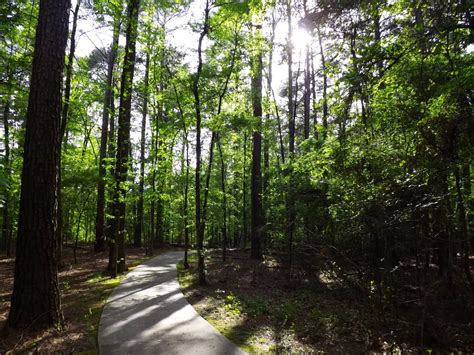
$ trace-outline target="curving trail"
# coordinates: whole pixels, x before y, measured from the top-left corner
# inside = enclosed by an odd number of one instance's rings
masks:
[[[182,258],[183,252],[168,252],[147,261],[128,274],[122,282],[113,292],[109,298],[101,316],[98,334],[98,341],[100,354],[140,354],[197,354],[201,355],[214,354],[247,354],[214,329],[210,324],[197,314],[193,307],[188,303],[180,289],[177,277],[176,263]]]

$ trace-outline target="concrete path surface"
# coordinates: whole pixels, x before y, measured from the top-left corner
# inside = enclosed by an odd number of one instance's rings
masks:
[[[183,252],[168,252],[149,260],[132,271],[126,277],[110,296],[103,310],[100,321],[98,335],[99,350],[101,355],[114,354],[187,354],[205,355],[210,354],[246,354],[242,350],[214,329],[210,324],[197,314],[193,307],[188,303],[180,289],[177,277],[176,263],[183,257]]]

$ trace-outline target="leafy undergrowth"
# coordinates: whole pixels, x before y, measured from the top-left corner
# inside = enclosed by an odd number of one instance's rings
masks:
[[[429,353],[433,351],[474,351],[474,341],[471,330],[474,324],[460,320],[455,314],[450,318],[437,320],[436,324],[446,324],[455,319],[459,320],[458,342],[448,338],[446,332],[441,332],[435,341],[429,337],[437,333],[434,325],[430,327],[431,321],[437,314],[430,314],[424,334],[424,342],[420,345],[419,315],[427,310],[400,307],[395,311],[387,305],[378,306],[370,292],[366,293],[345,283],[336,284],[321,272],[316,280],[296,265],[290,276],[287,268],[274,257],[267,257],[261,262],[249,260],[246,253],[233,251],[225,264],[217,253],[212,252],[206,261],[208,286],[198,286],[195,256],[191,257],[191,269],[185,270],[181,262],[178,266],[180,284],[186,297],[199,313],[218,330],[243,349],[250,353],[347,353],[390,352]],[[455,307],[464,311],[467,317],[472,313],[472,302],[463,306],[450,301],[442,307]]]
[[[106,268],[108,256],[107,252],[96,254],[92,251],[92,247],[83,247],[78,250],[77,261],[76,265],[70,248],[64,248],[66,267],[59,274],[59,283],[61,290],[61,298],[65,322],[65,327],[61,332],[54,329],[38,332],[27,329],[23,331],[14,332],[10,330],[0,338],[0,353],[8,352],[17,353],[23,352],[98,354],[96,337],[102,309],[109,295],[125,276],[125,274],[113,279],[101,273]],[[0,258],[0,330],[4,326],[8,313],[13,281],[14,258]],[[129,271],[146,259],[144,248],[130,248],[126,252]]]

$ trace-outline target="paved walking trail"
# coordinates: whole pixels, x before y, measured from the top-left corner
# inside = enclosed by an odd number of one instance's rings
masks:
[[[98,335],[99,350],[101,355],[116,354],[136,354],[140,355],[151,354],[197,354],[201,355],[214,354],[247,354],[218,332],[206,321],[202,318],[186,300],[180,289],[177,277],[176,263],[183,257],[183,252],[168,252],[149,260],[132,271],[126,277],[110,296],[104,309],[100,321]]]

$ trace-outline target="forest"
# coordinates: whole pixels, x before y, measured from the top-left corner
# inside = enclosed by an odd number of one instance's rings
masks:
[[[470,0],[72,0],[9,0],[0,2],[0,228],[0,350],[52,352],[98,351],[94,340],[83,346],[70,339],[58,345],[46,338],[61,338],[77,322],[91,322],[88,337],[95,339],[101,311],[110,292],[138,263],[169,251],[183,251],[177,274],[186,298],[213,326],[248,353],[281,353],[474,352],[474,195],[472,190],[474,145],[474,12]],[[90,292],[96,292],[100,305],[88,306]],[[68,314],[69,307],[87,314]]]

